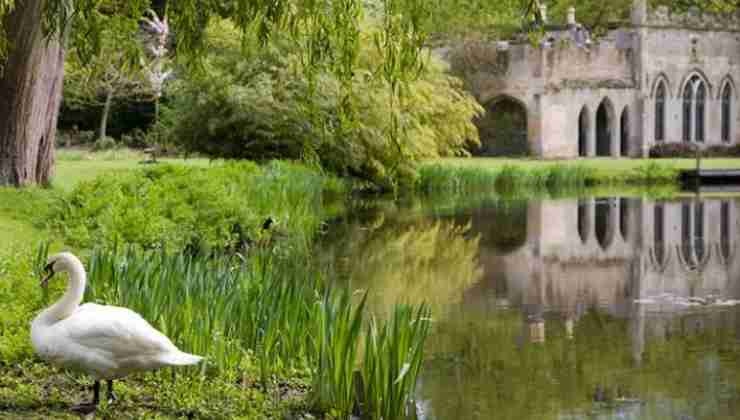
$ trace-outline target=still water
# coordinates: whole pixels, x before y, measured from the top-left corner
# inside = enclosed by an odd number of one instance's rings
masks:
[[[428,341],[427,360],[419,386],[417,408],[421,419],[740,419],[740,300],[740,196],[686,196],[662,200],[620,197],[593,197],[566,199],[506,199],[474,196],[406,202],[358,204],[347,218],[332,223],[323,246],[326,260],[352,287],[370,290],[370,307],[382,314],[395,302],[428,302],[434,310],[434,332]]]

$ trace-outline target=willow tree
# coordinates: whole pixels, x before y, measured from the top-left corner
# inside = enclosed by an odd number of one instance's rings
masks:
[[[153,4],[148,0],[134,0],[126,2],[107,0],[0,0],[0,65],[3,71],[0,75],[0,185],[13,185],[20,186],[48,182],[53,173],[56,126],[61,98],[66,46],[68,39],[82,56],[92,57],[99,50],[101,30],[109,25],[112,18],[129,25],[133,34],[137,31],[141,17]],[[305,23],[314,16],[301,12],[308,8],[316,10],[353,10],[362,0],[249,0],[223,1],[180,0],[166,4],[169,21],[177,38],[177,57],[187,62],[197,61],[198,51],[202,48],[203,32],[211,16],[217,14],[231,18],[243,32],[255,30],[263,40],[276,30],[283,30],[297,37],[315,37],[318,43],[327,38],[323,31],[312,31],[310,24]],[[334,55],[327,49],[320,55],[332,60]],[[161,8],[163,2],[157,1],[155,7]],[[345,67],[343,73],[352,74]]]

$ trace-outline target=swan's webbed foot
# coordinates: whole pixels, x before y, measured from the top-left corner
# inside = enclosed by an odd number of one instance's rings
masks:
[[[100,387],[100,381],[95,381],[93,388],[93,400],[88,403],[83,403],[76,405],[71,408],[72,411],[83,415],[87,415],[95,412],[99,403]]]
[[[118,400],[118,399],[114,392],[113,384],[113,380],[108,380],[107,382],[108,386],[107,391],[107,400],[108,404],[112,404]]]

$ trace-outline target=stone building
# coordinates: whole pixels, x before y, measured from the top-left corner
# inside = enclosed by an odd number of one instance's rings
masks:
[[[740,298],[740,259],[738,253],[740,242],[740,201],[734,198],[718,196],[713,198],[658,201],[630,198],[567,199],[529,202],[524,210],[525,230],[518,247],[506,251],[486,245],[492,241],[484,237],[481,241],[480,260],[483,270],[482,279],[466,293],[468,305],[495,300],[497,306],[522,308],[523,329],[533,342],[544,342],[552,326],[570,333],[590,308],[599,308],[615,318],[629,320],[635,360],[641,360],[647,338],[666,338],[673,332],[699,331],[722,322],[726,328],[740,327],[740,311],[731,310]],[[472,217],[471,224],[474,231],[484,232],[494,214],[481,214]],[[712,300],[725,302],[713,306]]]
[[[577,22],[575,9],[571,8],[565,25],[546,25],[546,36],[538,46],[524,40],[492,43],[488,42],[468,43],[450,53],[453,69],[462,75],[471,91],[489,112],[478,123],[481,131],[482,155],[494,151],[495,133],[506,132],[507,141],[517,142],[534,155],[546,158],[565,158],[583,156],[646,156],[653,145],[663,142],[689,142],[703,147],[738,143],[740,112],[736,82],[740,76],[740,15],[722,16],[703,14],[695,10],[680,15],[664,7],[648,10],[645,0],[634,0],[631,21],[595,40]],[[507,130],[500,129],[492,119],[503,114],[511,116]]]

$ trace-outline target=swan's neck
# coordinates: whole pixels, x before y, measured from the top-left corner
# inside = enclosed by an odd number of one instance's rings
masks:
[[[43,315],[48,323],[55,323],[68,317],[76,311],[83,299],[86,285],[86,274],[84,268],[81,264],[72,264],[68,271],[69,277],[68,288],[64,295],[52,306],[45,311]]]

